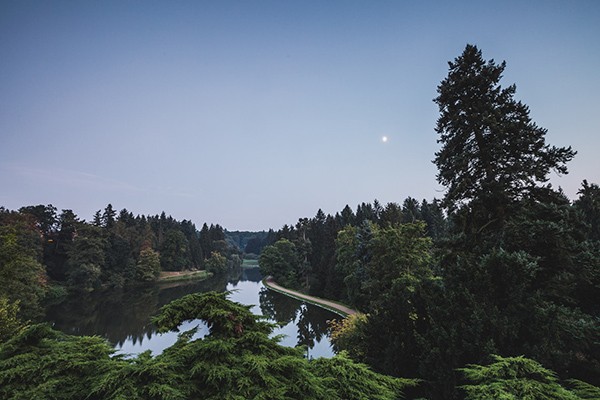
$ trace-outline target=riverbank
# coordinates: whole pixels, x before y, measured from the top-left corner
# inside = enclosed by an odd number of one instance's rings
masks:
[[[189,280],[199,280],[206,279],[212,276],[213,274],[204,270],[199,270],[197,271],[162,271],[158,279],[158,282],[171,282]]]
[[[355,314],[358,312],[345,305],[329,300],[309,295],[283,287],[277,284],[271,277],[268,277],[263,280],[263,285],[268,288],[275,291],[299,300],[305,301],[333,312],[345,318],[349,315]]]

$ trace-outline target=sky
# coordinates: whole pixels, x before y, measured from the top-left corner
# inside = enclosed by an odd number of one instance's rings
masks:
[[[133,1],[56,1],[0,0],[0,205],[13,210],[25,205],[52,204],[59,210],[70,209],[86,221],[108,204],[137,214],[156,215],[163,211],[177,219],[220,224],[228,230],[263,230],[297,222],[298,218],[314,216],[319,208],[328,214],[363,202],[400,203],[408,196],[420,199],[442,198],[445,189],[436,180],[436,169],[432,161],[439,146],[434,129],[439,112],[434,102],[437,86],[448,74],[448,62],[460,55],[467,43],[479,46],[485,58],[508,62],[501,85],[517,84],[516,98],[529,106],[533,121],[548,130],[547,144],[573,147],[578,153],[565,176],[552,176],[551,181],[574,200],[583,179],[600,184],[600,13],[599,1],[350,1]]]

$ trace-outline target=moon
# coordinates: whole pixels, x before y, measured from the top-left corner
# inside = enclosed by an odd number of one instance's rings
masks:
[[[381,140],[384,144],[385,143],[388,141],[388,137],[386,136],[382,136]]]

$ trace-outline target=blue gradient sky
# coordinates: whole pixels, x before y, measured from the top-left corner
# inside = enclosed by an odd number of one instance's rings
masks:
[[[438,147],[434,127],[439,112],[433,101],[438,83],[447,75],[447,62],[460,54],[467,42],[480,46],[486,58],[508,61],[503,85],[517,84],[517,98],[530,106],[532,119],[548,130],[547,142],[559,146],[572,145],[579,153],[570,165],[570,175],[552,179],[573,199],[582,180],[600,182],[600,1],[329,1],[323,2],[303,1],[1,1],[0,11],[0,204],[12,210],[24,205],[53,203],[58,209],[69,208],[86,220],[107,204],[141,214],[167,213],[178,219],[218,223],[231,230],[278,228],[322,209],[329,214],[364,201],[400,202],[407,196],[430,199],[443,196],[443,189],[435,180],[436,168],[431,162]]]

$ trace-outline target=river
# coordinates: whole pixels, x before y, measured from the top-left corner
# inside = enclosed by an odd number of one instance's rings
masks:
[[[177,333],[173,332],[158,334],[150,321],[151,317],[157,314],[160,308],[171,301],[191,293],[212,291],[231,291],[230,299],[243,304],[253,306],[251,310],[255,315],[265,315],[270,321],[282,324],[273,333],[285,335],[280,344],[287,346],[307,345],[307,357],[332,357],[334,353],[330,342],[327,326],[328,320],[341,318],[337,315],[314,305],[304,303],[263,287],[262,278],[258,267],[243,267],[228,276],[218,276],[202,281],[188,282],[159,283],[154,285],[126,290],[120,289],[109,290],[70,297],[58,304],[49,305],[46,310],[46,320],[52,323],[55,328],[68,334],[81,335],[97,335],[106,338],[115,348],[118,354],[137,354],[150,349],[155,356],[176,342]],[[180,332],[199,326],[196,338],[204,336],[207,332],[205,324],[199,320],[186,322],[180,328]]]

